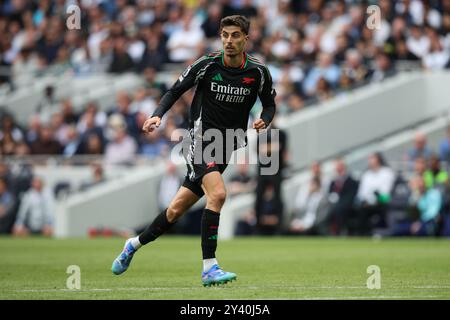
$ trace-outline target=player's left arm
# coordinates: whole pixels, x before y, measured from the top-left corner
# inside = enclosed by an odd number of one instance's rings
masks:
[[[275,114],[276,109],[275,102],[276,91],[273,87],[272,78],[268,69],[266,68],[262,68],[262,77],[258,94],[262,104],[263,110],[259,119],[256,120],[253,124],[253,128],[257,130],[264,129],[268,127],[272,121]]]

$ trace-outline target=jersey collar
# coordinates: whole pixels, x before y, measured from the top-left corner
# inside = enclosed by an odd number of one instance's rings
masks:
[[[238,69],[243,69],[247,66],[248,60],[248,56],[246,52],[244,50],[244,56],[241,64],[239,68],[238,66]],[[226,65],[224,58],[224,52],[222,49],[222,53],[221,58],[223,66],[227,67],[228,68],[234,68],[232,67],[228,67],[230,66]],[[235,67],[234,69],[236,69]]]

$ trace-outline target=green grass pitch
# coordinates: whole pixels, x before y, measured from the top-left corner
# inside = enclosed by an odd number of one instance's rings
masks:
[[[186,237],[166,236],[146,246],[136,254],[128,271],[117,277],[110,272],[111,264],[122,248],[124,240],[119,238],[54,240],[40,238],[22,239],[0,238],[0,299],[248,299],[252,300],[271,299],[450,299],[450,239],[387,239],[377,240],[358,238],[308,238],[300,237],[278,238],[239,238],[229,241],[219,241],[218,254],[219,261],[224,269],[237,273],[237,281],[218,287],[204,288],[201,283],[201,253],[199,237]],[[79,265],[81,272],[81,290],[67,290],[66,281],[69,276],[66,272],[69,265]],[[369,265],[380,266],[381,289],[368,289],[366,283],[371,274],[366,273]]]

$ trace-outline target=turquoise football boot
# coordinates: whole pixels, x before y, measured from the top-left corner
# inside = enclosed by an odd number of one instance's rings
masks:
[[[111,270],[115,275],[119,275],[126,271],[128,268],[130,264],[134,254],[137,250],[133,247],[131,243],[131,239],[128,239],[125,244],[123,251],[120,254],[113,262]]]
[[[227,272],[224,271],[216,264],[212,266],[210,270],[206,272],[202,272],[202,280],[203,286],[207,286],[224,284],[228,282],[230,282],[237,279],[237,277],[235,273]]]

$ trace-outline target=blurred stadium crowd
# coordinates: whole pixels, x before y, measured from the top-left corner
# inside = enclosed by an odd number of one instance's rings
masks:
[[[405,168],[399,170],[399,166],[389,164],[381,153],[372,153],[367,160],[367,170],[357,175],[349,170],[343,158],[337,157],[333,162],[332,175],[324,175],[321,162],[315,162],[310,166],[309,182],[300,187],[296,194],[294,207],[289,210],[283,209],[283,198],[274,179],[265,182],[260,177],[252,178],[248,173],[245,165],[241,166],[238,174],[233,178],[228,190],[231,195],[255,191],[254,184],[258,185],[254,209],[247,213],[237,224],[236,235],[264,234],[314,235],[387,236],[450,236],[450,192],[448,160],[450,159],[450,126],[447,127],[447,138],[442,140],[437,148],[428,144],[426,136],[419,132],[415,136],[414,145],[404,156]]]
[[[135,72],[145,80],[145,85],[132,92],[115,92],[116,102],[107,110],[99,109],[97,101],[91,101],[80,109],[74,107],[71,96],[55,99],[55,88],[49,85],[36,102],[35,111],[30,117],[27,125],[20,124],[0,106],[0,155],[21,158],[30,155],[57,155],[68,159],[81,155],[100,157],[105,164],[133,164],[137,155],[152,159],[167,157],[174,143],[169,139],[173,129],[187,127],[189,105],[194,92],[187,92],[167,114],[160,129],[149,135],[143,135],[140,129],[144,121],[154,110],[170,84],[160,80],[160,75],[166,72],[180,72],[204,53],[222,48],[218,34],[220,18],[233,14],[243,14],[251,19],[250,40],[247,49],[269,66],[277,93],[277,113],[282,116],[319,106],[323,102],[369,83],[382,81],[402,70],[421,69],[432,71],[450,68],[450,0],[359,1],[355,0],[321,1],[271,0],[98,0],[6,0],[0,3],[0,86],[13,93],[24,75],[40,76],[53,71],[75,77],[86,77],[100,73],[115,75]],[[0,216],[5,216],[6,208],[19,208],[11,203],[26,191],[31,192],[32,168],[18,162],[10,168],[4,162],[0,168],[2,179],[0,185],[1,203]],[[73,3],[81,8],[81,30],[68,30],[66,26],[66,7]],[[380,25],[375,29],[368,29],[366,7],[376,3],[381,11]],[[362,221],[347,220],[358,225],[359,230],[368,230],[369,218],[380,214],[367,209]],[[310,189],[320,189],[326,183],[313,180]],[[416,182],[411,190],[418,200],[420,182]],[[96,177],[95,181],[102,181],[101,168],[96,167]],[[298,220],[292,227],[292,231],[299,230]],[[448,156],[439,160],[448,161]],[[374,200],[371,194],[370,206]]]

